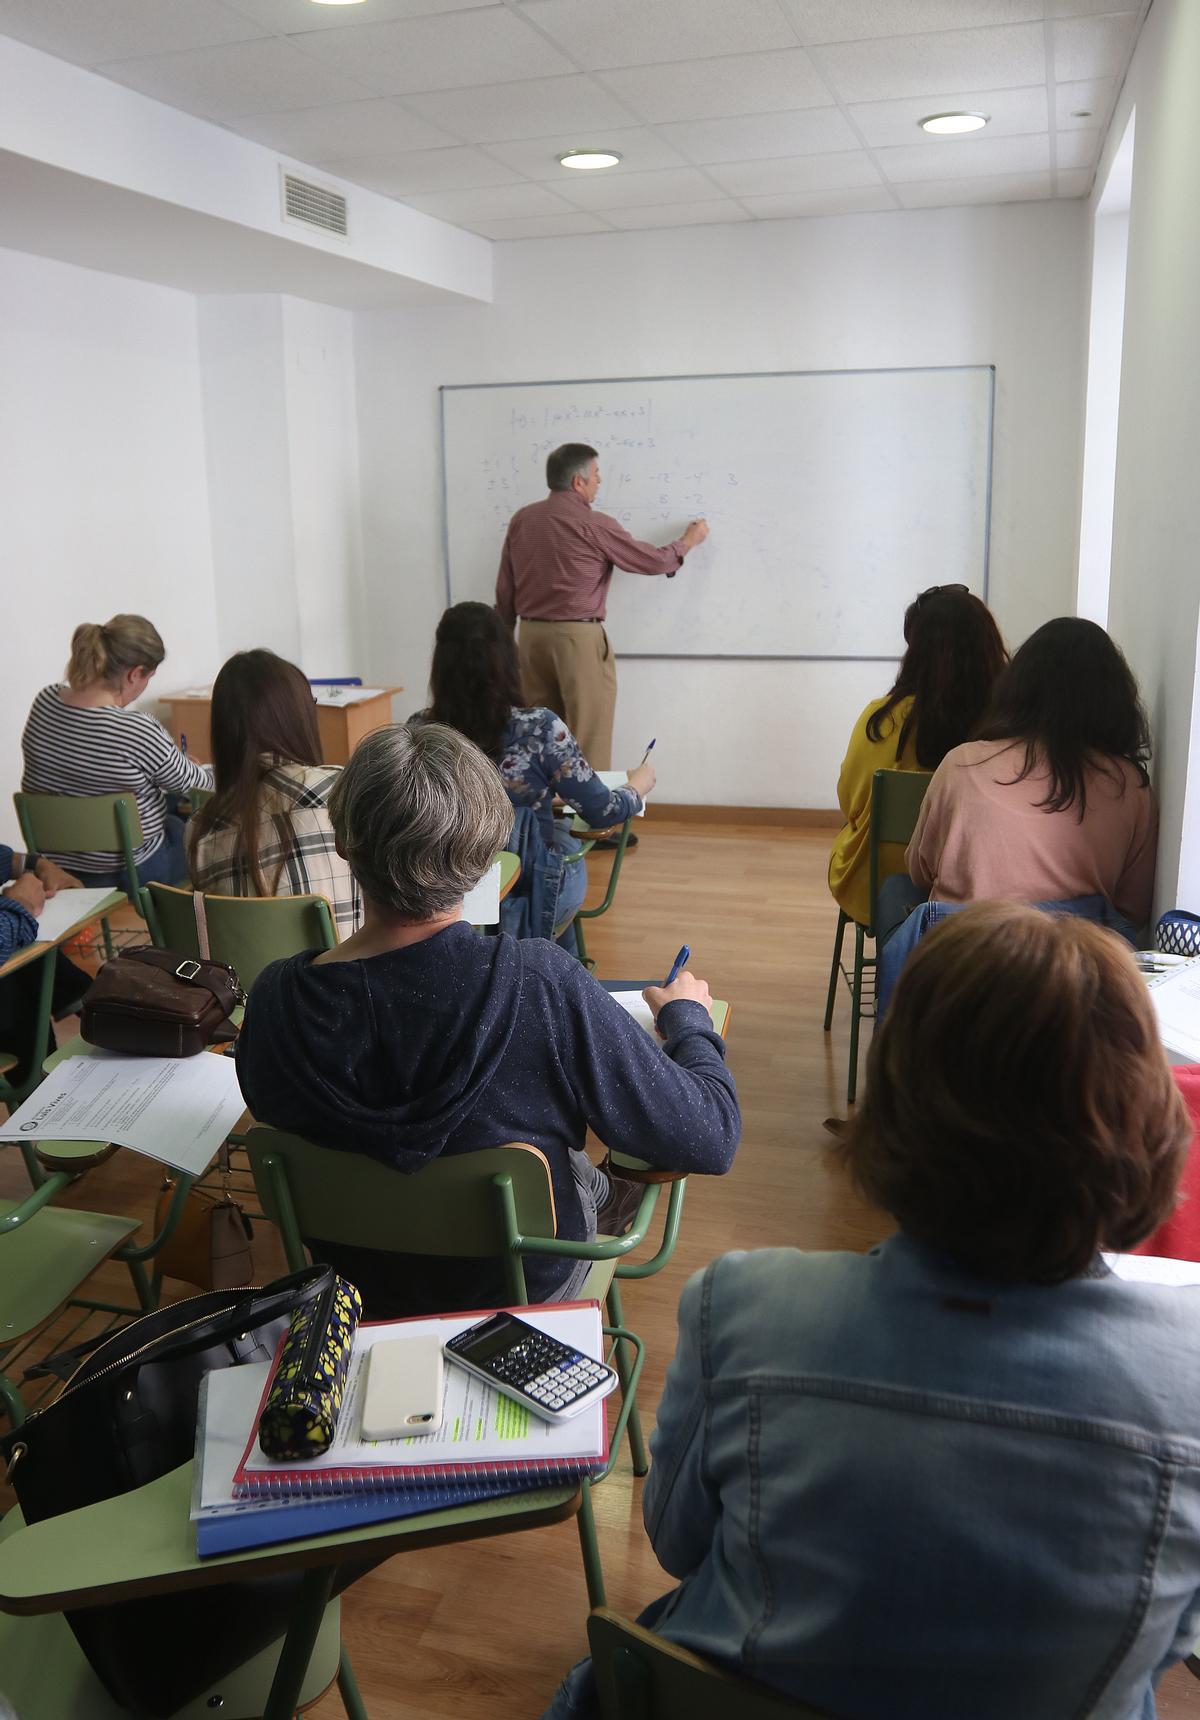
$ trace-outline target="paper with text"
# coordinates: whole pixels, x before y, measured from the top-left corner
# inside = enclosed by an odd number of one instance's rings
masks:
[[[1160,1038],[1167,1049],[1195,1062],[1200,1062],[1200,959],[1148,979],[1148,987],[1158,1020]]]

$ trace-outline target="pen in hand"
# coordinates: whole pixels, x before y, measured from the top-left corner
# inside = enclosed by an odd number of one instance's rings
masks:
[[[654,748],[656,744],[656,737],[651,740],[646,749],[641,762],[644,765],[647,761],[651,752]]]
[[[664,989],[672,985],[690,958],[690,947],[685,944],[680,950],[663,985]]]

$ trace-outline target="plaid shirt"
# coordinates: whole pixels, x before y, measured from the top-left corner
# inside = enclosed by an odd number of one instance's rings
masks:
[[[274,896],[317,894],[329,899],[339,939],[359,929],[363,922],[362,896],[345,860],[337,855],[326,804],[341,767],[306,766],[280,761],[271,766],[264,778],[260,830],[259,867]],[[258,896],[237,849],[237,833],[231,824],[221,820],[199,839],[191,856],[192,886],[206,893]]]

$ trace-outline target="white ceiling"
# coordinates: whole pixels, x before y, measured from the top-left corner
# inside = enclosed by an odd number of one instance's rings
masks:
[[[1077,196],[1089,192],[1102,139],[1149,0],[661,0],[369,0],[354,6],[317,5],[308,0],[0,0],[0,31],[305,162],[495,240],[835,213]],[[986,130],[964,139],[933,139],[916,129],[921,116],[958,107],[990,114]],[[556,154],[582,147],[612,147],[623,155],[618,168],[595,175],[564,171]]]

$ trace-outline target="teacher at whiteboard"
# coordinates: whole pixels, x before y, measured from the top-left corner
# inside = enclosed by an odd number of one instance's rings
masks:
[[[603,625],[607,593],[614,567],[640,574],[674,576],[689,551],[709,536],[705,520],[692,521],[678,540],[660,548],[633,538],[615,519],[592,508],[601,480],[596,450],[583,444],[565,444],[547,457],[547,498],[516,511],[509,524],[497,577],[496,609],[511,628],[520,618],[519,651],[526,703],[559,712],[578,741],[582,754],[598,769],[611,769],[616,677],[612,651]]]

